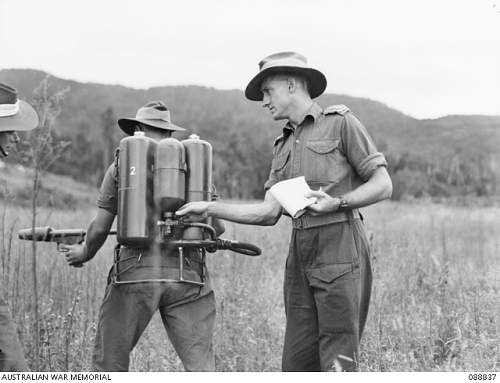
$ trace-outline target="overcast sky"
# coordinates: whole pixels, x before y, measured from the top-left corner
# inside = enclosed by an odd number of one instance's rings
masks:
[[[310,65],[322,71],[328,79],[327,92],[366,97],[383,102],[417,118],[431,118],[449,114],[500,114],[500,0],[377,0],[367,1],[345,0],[178,0],[0,0],[0,68],[32,68],[45,70],[56,76],[79,81],[118,84],[139,88],[155,86],[197,84],[223,89],[243,89],[257,70],[260,59],[274,52],[289,50],[301,52],[308,58]]]

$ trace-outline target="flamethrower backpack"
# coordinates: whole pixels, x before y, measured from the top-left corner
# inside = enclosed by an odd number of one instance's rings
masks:
[[[201,282],[183,279],[184,249],[204,249],[209,252],[214,252],[219,249],[226,249],[250,256],[260,255],[261,250],[252,244],[218,238],[210,218],[201,219],[197,222],[188,221],[183,217],[178,217],[174,214],[181,206],[188,202],[212,200],[212,146],[206,141],[202,140],[196,135],[191,135],[188,139],[181,141],[171,137],[157,141],[144,135],[144,132],[137,132],[132,136],[122,138],[115,160],[118,175],[117,246],[115,250],[114,270],[118,271],[120,246],[135,248],[147,248],[156,241],[170,248],[177,249],[179,260],[179,279],[155,279],[120,281],[115,271],[114,284],[125,284],[147,282],[180,282],[204,285],[204,276],[201,274]],[[49,227],[37,227],[34,232],[30,229],[19,230],[19,238],[28,240],[49,241],[60,243],[82,243],[86,232],[80,229],[56,230]],[[202,255],[203,267],[205,262],[205,251]],[[79,234],[78,239],[72,234]]]

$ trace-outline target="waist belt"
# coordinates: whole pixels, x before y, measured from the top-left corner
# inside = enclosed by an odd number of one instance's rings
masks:
[[[122,247],[116,247],[115,253],[114,265],[110,274],[110,280],[115,284],[124,284],[154,282],[182,282],[191,283],[199,286],[203,286],[205,282],[205,269],[204,252],[193,249],[190,249],[189,255],[184,256],[182,263],[178,252],[176,257],[171,251],[168,255],[155,255],[149,254],[141,249]],[[185,274],[185,271],[194,271],[198,276],[194,281],[192,274]]]
[[[360,218],[360,214],[358,209],[354,209],[348,212],[337,212],[331,213],[315,216],[306,213],[300,217],[292,220],[292,227],[295,229],[305,229],[320,226],[336,223],[342,222],[349,221],[348,214],[352,214],[354,219]]]
[[[168,267],[179,267],[179,254],[177,249],[170,249],[166,250],[161,248],[151,249],[140,249],[123,246],[118,246],[115,250],[115,258],[121,258],[122,261],[127,260],[135,260],[138,264],[139,262],[144,266],[150,266],[155,267],[159,266]],[[183,251],[185,260],[200,264],[204,264],[204,251],[200,249],[186,249]]]

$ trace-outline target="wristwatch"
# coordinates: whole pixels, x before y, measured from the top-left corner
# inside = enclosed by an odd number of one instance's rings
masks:
[[[346,211],[349,207],[349,205],[347,201],[343,196],[338,196],[340,197],[336,197],[340,200],[339,201],[338,211]]]

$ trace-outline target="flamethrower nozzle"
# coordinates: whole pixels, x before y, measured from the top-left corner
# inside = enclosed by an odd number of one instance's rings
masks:
[[[19,239],[27,240],[44,241],[51,241],[52,239],[51,233],[54,231],[51,227],[35,227],[35,229],[30,228],[19,230],[18,235]]]

